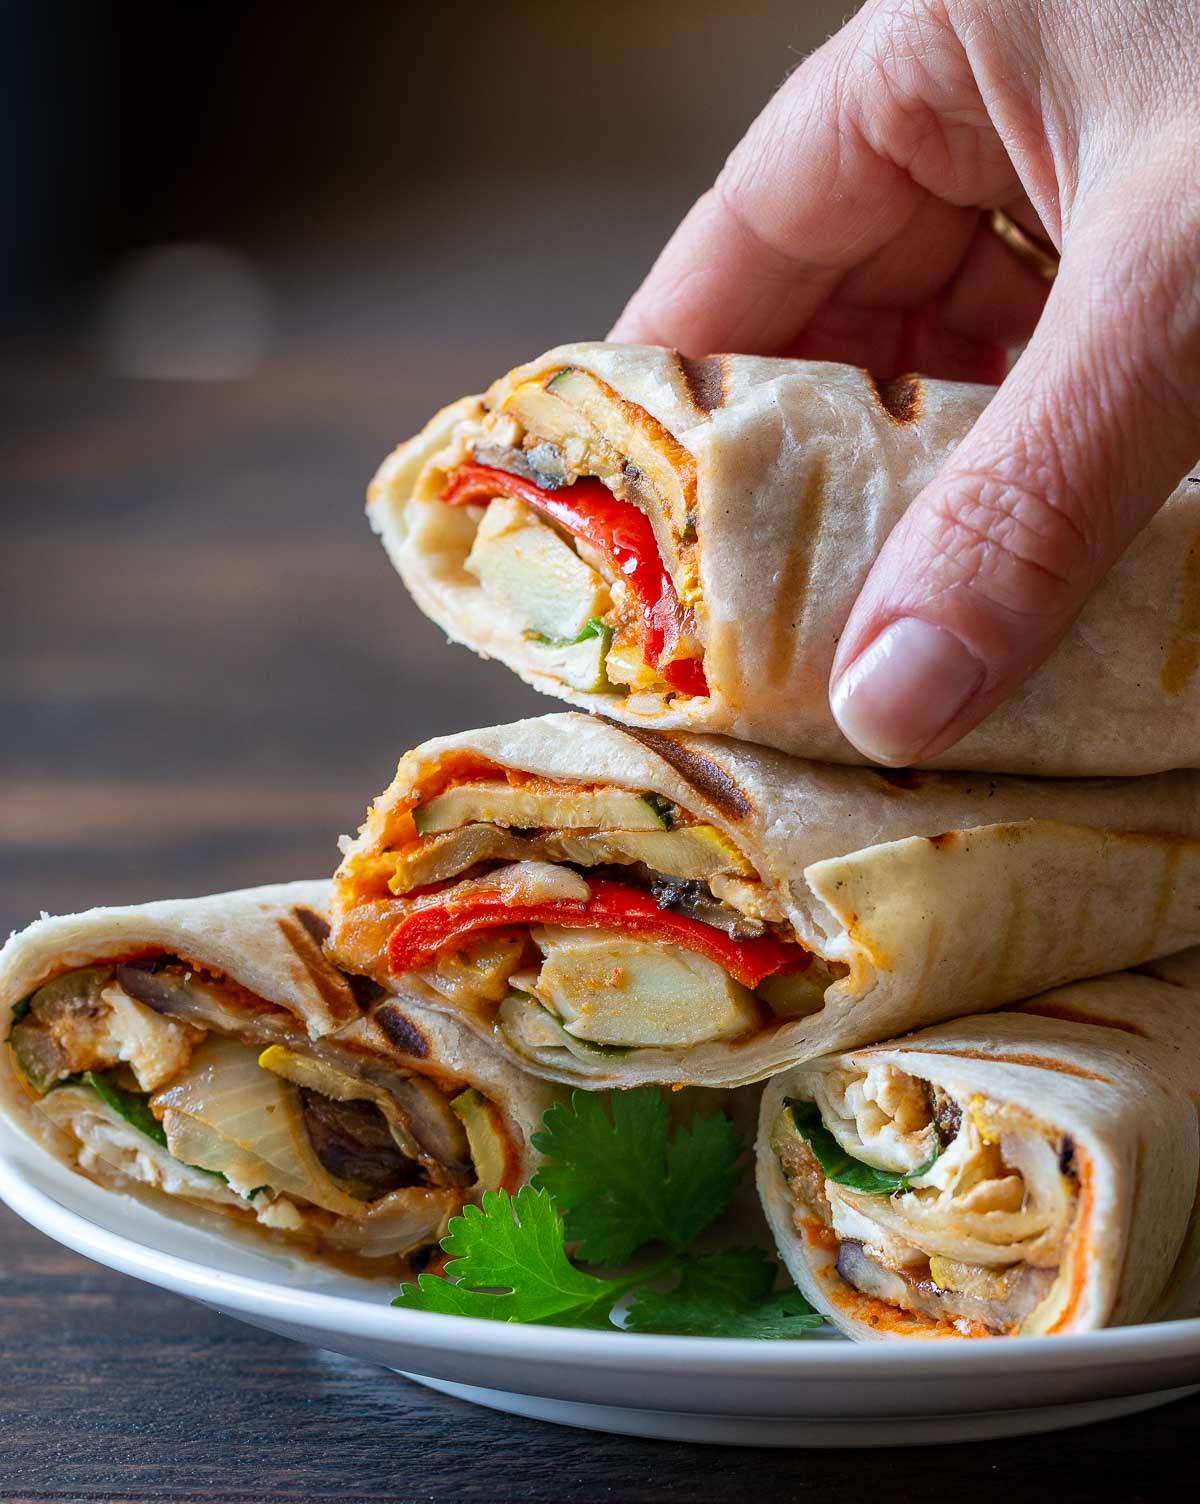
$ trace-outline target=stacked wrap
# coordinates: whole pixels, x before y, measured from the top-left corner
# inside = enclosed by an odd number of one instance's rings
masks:
[[[785,1263],[811,1300],[853,1338],[1069,1331],[1195,1309],[1200,1296],[1200,1134],[1192,1082],[1200,1049],[1200,949],[1200,923],[1200,771],[1200,726],[1200,480],[1186,479],[1098,589],[1057,651],[1004,706],[927,769],[892,774],[865,767],[830,718],[826,688],[839,635],[880,546],[989,401],[992,390],[909,377],[881,384],[854,367],[731,355],[690,360],[664,349],[578,343],[551,352],[443,411],[383,464],[369,492],[368,516],[419,606],[451,636],[593,715],[562,714],[432,740],[404,757],[333,879],[38,921],[0,951],[0,1114],[70,1164],[113,1188],[182,1199],[327,1255],[386,1264],[435,1243],[453,1212],[491,1186],[515,1189],[537,1163],[530,1138],[560,1084],[736,1087],[766,1079],[758,1149],[759,1188]]]
[[[481,1037],[497,1038],[513,1059],[553,1080],[622,1087],[649,1081],[725,1086],[758,1080],[802,1060],[951,1017],[996,1007],[1060,982],[1142,962],[1200,940],[1200,774],[1180,771],[1138,779],[1053,781],[924,772],[902,774],[814,764],[726,739],[648,732],[568,713],[433,740],[403,758],[392,786],[376,801],[335,877],[329,950],[341,966],[455,1013]],[[812,955],[813,994],[788,1017],[760,1015],[760,1028],[683,1048],[571,1049],[582,1029],[535,1038],[523,1020],[544,1024],[544,1010],[528,1004],[516,1019],[495,1005],[505,988],[475,996],[459,976],[453,1002],[430,966],[394,970],[396,929],[420,911],[455,910],[464,873],[419,871],[413,866],[452,834],[420,834],[449,791],[479,807],[480,789],[542,795],[626,790],[658,800],[678,827],[700,821],[746,861],[759,905],[773,905],[780,918],[766,929]],[[471,837],[467,858],[483,851],[542,882],[565,870],[538,856],[537,837],[530,814],[518,812],[490,825],[455,815]],[[638,851],[652,868],[658,859],[643,844],[633,853],[600,855],[628,865],[604,870],[645,885],[647,872],[629,864]],[[559,833],[576,882],[588,879],[587,859]],[[507,838],[501,849],[473,845],[496,834]],[[462,941],[468,969],[476,936]],[[417,891],[396,887],[405,872]]]
[[[737,355],[687,360],[668,350],[591,343],[562,346],[499,379],[487,393],[449,406],[384,462],[369,492],[368,516],[417,603],[450,637],[505,663],[535,688],[639,727],[721,733],[824,761],[860,762],[830,716],[826,690],[836,643],[870,566],[901,514],[973,424],[993,389],[908,377],[881,385],[857,367]],[[1135,774],[1200,763],[1200,480],[1185,479],[1096,591],[1061,645],[1021,689],[967,737],[932,761],[935,766],[1058,775]],[[439,500],[457,467],[480,459],[492,466],[516,466],[559,497],[563,481],[591,475],[648,517],[681,614],[682,651],[702,663],[709,693],[677,693],[668,686],[632,686],[628,692],[571,687],[556,649],[520,615],[551,581],[534,578],[506,603],[485,592],[470,556],[483,509]],[[545,571],[578,572],[578,562],[561,559]]]
[[[1200,1300],[1200,1248],[1195,1217],[1200,1159],[1195,1083],[1200,1055],[1200,949],[1138,969],[1064,987],[1006,1011],[944,1024],[899,1039],[813,1061],[771,1081],[763,1096],[758,1147],[758,1187],[782,1257],[801,1291],[847,1335],[859,1339],[980,1336],[1001,1332],[1066,1332],[1194,1313]],[[893,1171],[925,1168],[943,1123],[941,1152],[926,1175],[913,1174],[913,1190],[864,1192],[826,1179],[794,1125],[794,1103],[808,1122],[814,1105],[838,1146],[853,1158]]]
[[[38,920],[0,950],[0,1039],[10,1041],[0,1060],[0,1115],[55,1156],[112,1189],[151,1195],[161,1207],[177,1197],[313,1251],[396,1273],[403,1255],[436,1243],[450,1217],[487,1186],[513,1189],[527,1179],[538,1159],[529,1141],[554,1090],[518,1071],[451,1017],[431,1015],[335,968],[323,953],[329,890],[326,882],[297,882],[189,900],[174,900]],[[314,1206],[294,1184],[245,1184],[243,1174],[284,1117],[297,1143],[269,1166],[284,1175],[315,1170],[327,1200]],[[391,1141],[345,1142],[345,1111],[361,1114],[381,1102],[407,1148],[403,1156]],[[137,1105],[146,1100],[178,1145],[219,1123],[223,1137],[201,1150],[208,1163],[169,1152]],[[382,1153],[394,1186],[365,1200],[354,1191],[364,1169],[354,1156]],[[241,1117],[207,1087],[205,1076],[233,1067],[248,1084]],[[268,1090],[270,1117],[254,1111],[256,1087]],[[255,1069],[262,1051],[282,1065]],[[324,1141],[306,1130],[314,1122]]]

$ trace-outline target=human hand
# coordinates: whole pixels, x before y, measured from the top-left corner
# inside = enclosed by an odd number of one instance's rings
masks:
[[[995,399],[888,539],[849,618],[831,673],[831,707],[845,735],[867,756],[891,765],[917,761],[951,746],[1019,685],[1057,645],[1091,592],[1200,452],[1200,102],[1191,67],[1200,50],[1200,11],[1192,0],[1097,6],[1086,0],[874,0],[789,78],[734,151],[715,185],[690,211],[613,330],[613,339],[672,345],[693,356],[715,351],[781,353],[862,364],[883,378],[915,370],[952,379],[1001,381],[1009,347],[1029,341]],[[982,209],[997,208],[1062,251],[1053,287],[989,229]]]

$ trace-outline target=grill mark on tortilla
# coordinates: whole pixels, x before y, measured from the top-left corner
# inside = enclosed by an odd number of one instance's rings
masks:
[[[357,1003],[364,1009],[386,995],[386,989],[380,984],[369,977],[358,974],[342,971]]]
[[[374,1015],[375,1021],[390,1042],[403,1052],[417,1059],[426,1059],[429,1054],[429,1044],[417,1026],[400,1009],[394,1002],[379,1006]]]
[[[316,942],[323,945],[331,933],[331,927],[326,920],[309,908],[298,906],[293,908],[292,913]]]
[[[1137,1024],[1088,1012],[1065,1004],[1044,1003],[1024,1004],[1015,1010],[1021,1013],[1117,1030],[1148,1039],[1152,1037],[1148,1031]]]
[[[1200,538],[1196,538],[1189,550],[1183,566],[1180,588],[1180,607],[1172,642],[1161,671],[1161,687],[1168,696],[1177,697],[1187,689],[1200,663]]]
[[[1159,949],[1157,938],[1166,924],[1172,899],[1175,895],[1177,872],[1182,852],[1179,840],[1173,840],[1167,849],[1162,880],[1156,901],[1152,919],[1151,940],[1152,948]]]
[[[920,416],[922,408],[922,396],[921,377],[911,374],[899,376],[880,383],[869,371],[866,375],[872,392],[891,420],[899,426],[915,422]]]
[[[797,498],[785,552],[779,561],[769,585],[773,600],[762,635],[744,633],[740,639],[754,658],[745,664],[743,673],[739,649],[739,681],[750,686],[763,680],[774,686],[796,678],[796,645],[806,639],[805,625],[814,554],[822,521],[821,501],[829,479],[826,461],[820,454],[811,456],[805,472],[803,494]],[[818,683],[795,682],[794,691],[798,696],[827,694],[824,678]],[[765,664],[761,657],[760,642],[768,643]],[[764,560],[768,568],[772,561]]]
[[[929,781],[929,775],[917,769],[885,769],[876,767],[867,770],[886,785],[901,791],[912,791],[924,787]]]
[[[914,1044],[911,1048],[918,1049],[920,1053],[955,1058],[977,1059],[985,1062],[1016,1064],[1111,1084],[1110,1079],[1102,1074],[1074,1064],[1056,1060],[1051,1057],[1029,1053],[1003,1053],[966,1048],[940,1049]]]
[[[693,788],[730,819],[739,820],[748,817],[753,811],[752,804],[734,779],[714,762],[678,743],[666,734],[644,728],[622,725],[603,716],[597,718],[641,744],[671,766]]]
[[[674,357],[679,368],[689,398],[696,409],[706,416],[722,406],[725,400],[725,368],[723,356],[711,355],[699,358],[691,358],[674,351]]]
[[[278,928],[303,968],[332,1018],[339,1022],[347,1022],[359,1017],[359,1008],[346,976],[329,962],[320,946],[306,927],[292,917],[280,917],[277,921]]]

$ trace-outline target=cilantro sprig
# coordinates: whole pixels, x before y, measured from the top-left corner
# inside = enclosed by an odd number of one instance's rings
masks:
[[[820,1327],[824,1323],[797,1289],[771,1294],[778,1274],[774,1261],[762,1250],[755,1248],[731,1248],[694,1258],[684,1265],[678,1284],[665,1294],[649,1290],[640,1290],[628,1309],[627,1328],[637,1331],[662,1332],[692,1335],[769,1338],[791,1338]]]
[[[452,1256],[445,1269],[458,1283],[431,1274],[420,1275],[416,1286],[405,1285],[392,1304],[399,1307],[501,1320],[593,1327],[608,1326],[611,1309],[643,1277],[641,1273],[616,1280],[600,1278],[578,1270],[565,1253],[563,1223],[548,1192],[526,1185],[513,1198],[505,1191],[485,1191],[481,1206],[467,1205],[462,1215],[451,1220],[441,1248]]]
[[[741,1173],[736,1164],[743,1150],[742,1136],[725,1116],[695,1117],[690,1126],[671,1129],[670,1111],[661,1092],[651,1087],[611,1093],[574,1092],[570,1107],[558,1103],[545,1112],[543,1130],[533,1135],[533,1145],[550,1160],[534,1176],[533,1185],[549,1192],[564,1215],[568,1239],[578,1244],[576,1255],[587,1264],[622,1264],[644,1245],[659,1241],[681,1254],[725,1209]]]
[[[674,1129],[663,1093],[651,1086],[613,1094],[574,1092],[571,1104],[551,1107],[533,1141],[548,1161],[516,1196],[491,1190],[452,1221],[441,1248],[450,1256],[443,1276],[425,1274],[402,1288],[393,1304],[402,1308],[501,1320],[605,1329],[614,1326],[616,1307],[628,1302],[624,1323],[633,1331],[780,1339],[803,1336],[822,1322],[797,1290],[773,1293],[777,1271],[773,1260],[760,1249],[732,1248],[704,1254],[693,1251],[694,1240],[725,1211],[741,1173],[742,1136],[724,1116],[700,1117]],[[658,1260],[628,1271],[600,1276],[577,1265],[620,1265],[651,1244],[667,1250]]]

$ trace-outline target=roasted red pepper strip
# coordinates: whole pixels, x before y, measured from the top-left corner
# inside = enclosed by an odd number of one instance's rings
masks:
[[[556,900],[516,905],[501,889],[471,888],[456,902],[452,890],[445,900],[420,906],[402,920],[388,941],[388,965],[395,975],[431,964],[442,951],[463,946],[474,934],[487,929],[528,924],[554,924],[572,928],[606,928],[620,934],[681,945],[711,959],[751,990],[769,975],[806,970],[812,955],[799,945],[782,941],[770,934],[739,942],[712,925],[658,906],[651,894],[618,882],[597,879],[589,881],[589,900]]]
[[[657,670],[668,642],[678,634],[679,606],[674,584],[663,564],[649,519],[634,504],[617,499],[598,479],[586,478],[552,492],[525,478],[494,467],[464,463],[452,473],[439,498],[450,505],[486,504],[501,493],[515,496],[603,552],[614,572],[626,582],[637,601],[643,624],[643,649],[647,662]],[[661,668],[666,682],[681,692],[707,696],[708,688],[699,659],[674,659]]]
[[[673,688],[682,693],[694,696],[708,696],[709,690],[703,666],[700,660],[695,658],[673,659],[660,668],[664,681]]]

